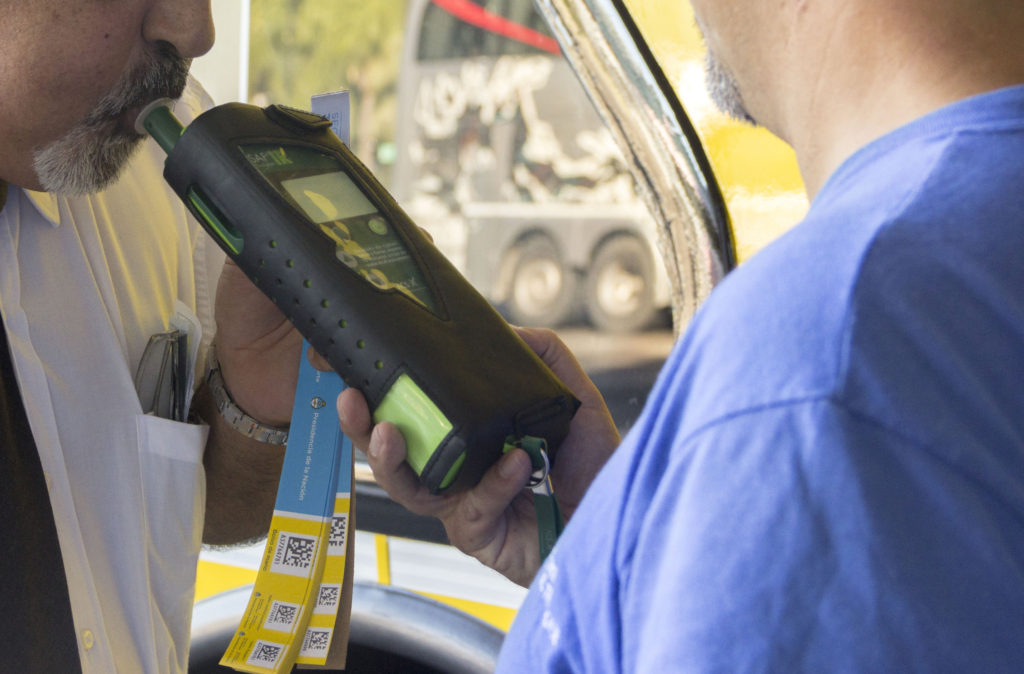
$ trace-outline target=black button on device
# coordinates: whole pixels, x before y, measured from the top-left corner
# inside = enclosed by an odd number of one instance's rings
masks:
[[[331,121],[322,116],[310,112],[276,104],[265,107],[264,112],[270,120],[281,126],[300,133],[307,133],[316,132],[331,126]]]

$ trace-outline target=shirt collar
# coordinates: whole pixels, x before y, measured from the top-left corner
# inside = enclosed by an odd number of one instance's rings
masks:
[[[59,207],[56,196],[48,193],[33,191],[22,188],[16,188],[22,190],[39,215],[52,227],[59,227],[60,223],[60,214]],[[7,199],[10,194],[11,187],[6,181],[0,180],[0,212],[5,207]]]
[[[59,227],[60,223],[60,211],[56,195],[50,193],[33,191],[26,189],[22,189],[25,194],[41,216],[53,227]]]

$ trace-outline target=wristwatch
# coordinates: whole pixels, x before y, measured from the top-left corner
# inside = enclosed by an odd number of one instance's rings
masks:
[[[220,366],[211,347],[210,358],[211,367],[207,376],[206,382],[221,416],[233,429],[244,435],[257,441],[275,445],[286,445],[289,430],[264,425],[243,411],[234,401],[226,387],[220,370]]]

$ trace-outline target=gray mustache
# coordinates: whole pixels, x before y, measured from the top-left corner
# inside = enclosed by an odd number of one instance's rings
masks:
[[[124,74],[111,91],[99,101],[85,120],[87,126],[97,126],[118,117],[131,108],[143,106],[158,98],[179,98],[185,88],[191,60],[180,57],[175,49],[168,44],[158,48],[146,61],[135,66]]]

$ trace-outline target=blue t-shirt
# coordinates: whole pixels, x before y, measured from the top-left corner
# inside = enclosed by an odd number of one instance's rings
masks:
[[[1023,85],[958,102],[875,141],[848,159],[821,190],[805,221],[746,263],[715,290],[667,362],[641,419],[596,480],[553,553],[537,577],[504,645],[499,672],[1004,672],[1024,669],[1024,90]]]

